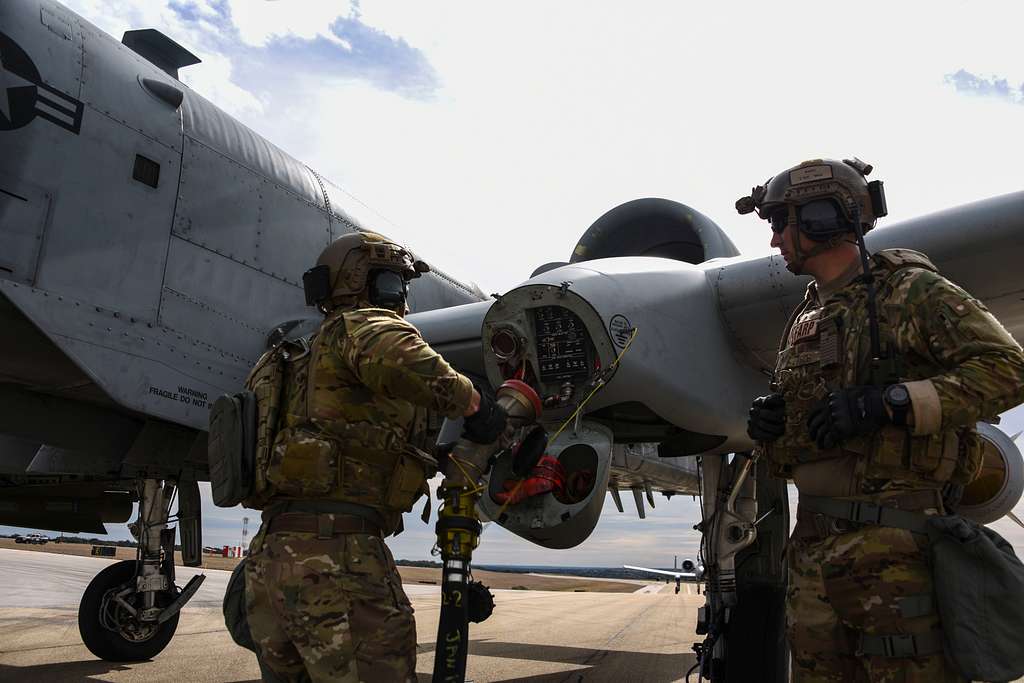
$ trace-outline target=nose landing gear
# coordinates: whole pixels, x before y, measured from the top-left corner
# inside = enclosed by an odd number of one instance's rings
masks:
[[[108,661],[134,662],[150,659],[163,650],[175,634],[180,614],[175,614],[161,623],[157,620],[143,621],[143,595],[136,590],[137,566],[136,561],[126,560],[112,565],[100,572],[89,585],[80,604],[78,620],[80,633],[84,643],[95,656]],[[156,604],[170,605],[174,600],[175,594],[165,590],[157,597]]]
[[[90,651],[99,658],[110,661],[132,662],[151,659],[164,649],[175,633],[181,608],[196,593],[206,576],[201,574],[194,576],[180,592],[174,582],[174,558],[175,528],[166,528],[175,488],[175,482],[147,479],[139,482],[139,519],[129,526],[138,541],[137,559],[118,562],[101,571],[88,586],[80,603],[78,619],[81,638]],[[193,480],[181,485],[191,488],[197,486]],[[188,491],[188,498],[198,497],[197,491]]]

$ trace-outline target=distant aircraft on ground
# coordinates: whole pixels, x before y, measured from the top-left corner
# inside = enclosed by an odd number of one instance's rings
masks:
[[[648,568],[630,565],[623,565],[624,569],[650,573],[673,578],[675,581],[675,592],[679,594],[682,582],[690,582],[699,583],[703,581],[705,570],[704,566],[690,559],[684,559],[680,567],[672,571],[668,570]]]
[[[78,619],[84,642],[97,657],[120,661],[148,659],[172,639],[182,607],[200,586],[201,576],[178,589],[171,556],[177,528],[185,564],[199,565],[203,546],[197,481],[209,479],[205,438],[209,407],[219,394],[237,390],[260,353],[279,341],[314,331],[321,316],[305,305],[300,278],[328,242],[353,230],[382,228],[353,198],[180,83],[176,74],[199,59],[156,30],[128,31],[120,43],[53,0],[8,0],[0,9],[0,525],[103,534],[104,524],[126,522],[136,501],[141,515],[130,527],[139,542],[138,561],[114,564],[94,578],[83,598]],[[412,283],[410,319],[433,346],[462,371],[495,387],[511,377],[528,382],[543,399],[542,426],[557,436],[547,449],[566,469],[568,489],[503,507],[494,498],[514,472],[510,458],[498,458],[479,506],[486,517],[544,548],[573,548],[591,535],[609,490],[620,510],[619,489],[631,490],[641,518],[656,493],[703,495],[709,619],[731,619],[714,652],[737,672],[751,670],[753,679],[781,678],[786,655],[782,643],[784,576],[780,558],[789,526],[786,487],[741,456],[752,448],[744,427],[751,397],[764,393],[784,320],[801,297],[807,280],[790,276],[779,257],[743,258],[717,224],[688,206],[664,199],[640,199],[612,209],[585,231],[567,263],[545,264],[520,286],[494,299],[438,269]],[[928,253],[941,270],[985,302],[1019,340],[1024,338],[1024,191],[876,229],[869,237],[870,248],[911,247]],[[1001,431],[981,423],[988,448],[985,473],[961,511],[987,523],[1008,513],[1024,488],[1020,451]],[[487,258],[490,241],[481,240],[481,258]]]

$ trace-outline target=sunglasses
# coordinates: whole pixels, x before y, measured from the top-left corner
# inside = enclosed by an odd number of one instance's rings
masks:
[[[797,207],[786,206],[778,208],[769,215],[768,219],[772,232],[780,235],[790,223],[790,212],[792,208],[795,212],[795,223],[802,230],[808,233],[824,233],[837,231],[842,232],[848,222],[838,206],[834,201],[827,199],[818,199]]]

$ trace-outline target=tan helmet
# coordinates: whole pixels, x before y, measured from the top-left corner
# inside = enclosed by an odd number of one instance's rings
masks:
[[[818,199],[832,199],[848,221],[847,227],[838,229],[839,233],[850,231],[857,215],[864,233],[875,226],[877,219],[887,214],[882,181],[867,182],[866,177],[872,170],[872,166],[855,158],[842,160],[820,159],[805,161],[769,179],[766,184],[753,188],[751,194],[736,201],[736,210],[743,215],[756,211],[760,218],[767,220],[781,207],[799,207]],[[813,225],[801,230],[813,239],[824,241],[836,236],[837,228],[815,231]]]
[[[381,235],[370,231],[361,231],[343,235],[327,246],[321,253],[314,268],[308,271],[303,278],[306,291],[307,304],[311,305],[340,300],[352,300],[365,298],[370,273],[376,270],[386,270],[400,273],[406,282],[430,270],[426,263],[415,259],[412,253]]]

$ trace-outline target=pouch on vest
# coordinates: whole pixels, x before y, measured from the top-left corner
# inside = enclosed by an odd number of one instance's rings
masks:
[[[245,569],[247,560],[243,559],[233,570],[229,579],[225,593],[222,607],[225,623],[233,641],[238,645],[253,652],[257,652],[250,630],[247,617]]]
[[[425,493],[429,494],[429,489],[425,484],[426,480],[432,477],[437,471],[436,461],[428,455],[408,445],[399,455],[389,483],[388,489],[384,502],[385,506],[405,512],[410,511],[417,500]]]
[[[334,442],[308,430],[300,428],[281,430],[277,440],[270,452],[269,465],[266,471],[266,480],[278,494],[288,497],[303,498],[319,498],[327,495],[337,487],[339,472],[337,448]]]
[[[208,444],[208,460],[213,501],[219,507],[233,507],[251,495],[254,484],[257,408],[256,397],[252,392],[244,391],[239,393],[222,395],[214,403],[211,410]]]
[[[948,658],[954,662],[961,674],[972,680],[985,681],[1011,681],[1024,675],[1024,648],[1020,647],[1024,630],[1024,565],[1016,556],[1010,544],[994,531],[958,516],[931,517],[927,522],[936,598]]]

